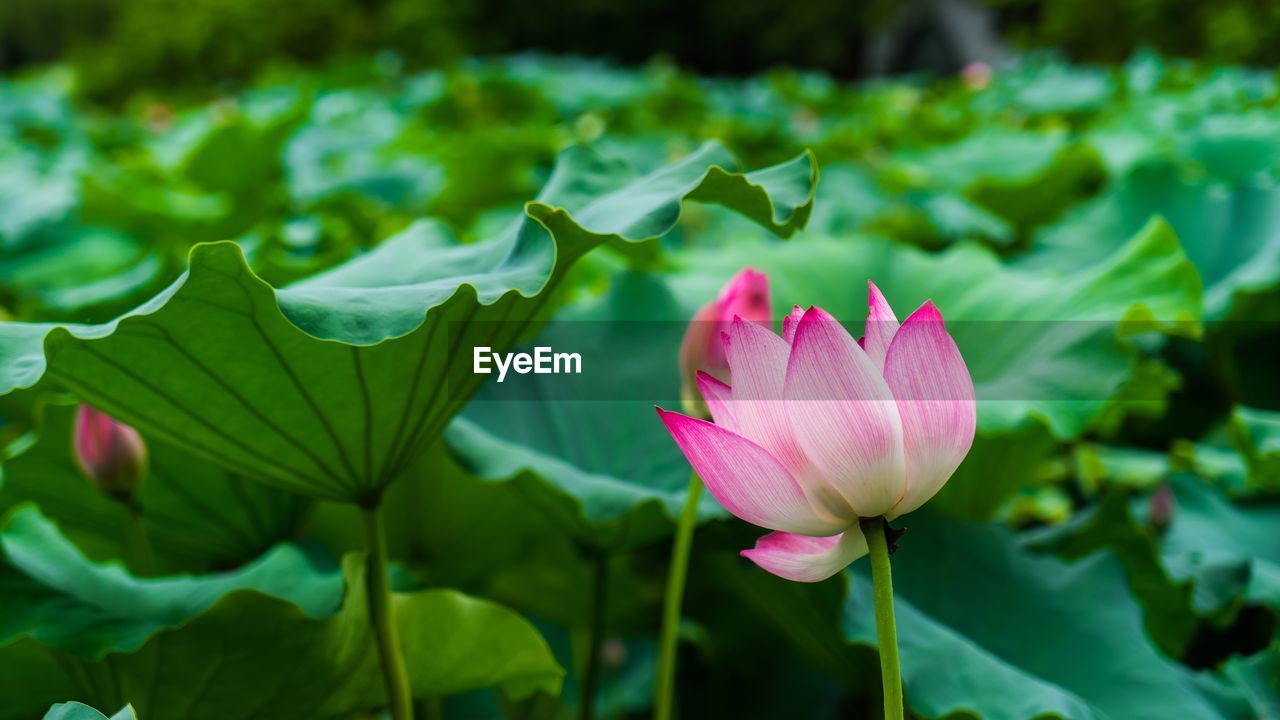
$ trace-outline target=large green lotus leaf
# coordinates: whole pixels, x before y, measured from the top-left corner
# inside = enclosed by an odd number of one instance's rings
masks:
[[[1211,177],[1234,184],[1253,179],[1276,164],[1277,124],[1268,111],[1241,97],[1221,99],[1198,98],[1193,94],[1145,94],[1103,116],[1101,121],[1091,123],[1084,133],[1086,142],[1098,150],[1113,178],[1121,177],[1140,164],[1153,161],[1191,163]],[[1232,90],[1240,95],[1238,86]]]
[[[0,212],[4,218],[0,223],[0,247],[9,252],[35,244],[40,230],[65,223],[74,211],[77,203],[75,175],[83,161],[81,157],[72,162],[49,162],[23,149],[16,140],[0,137],[0,199]]]
[[[1147,633],[1167,656],[1182,659],[1203,621],[1209,619],[1197,611],[1192,600],[1194,589],[1192,581],[1171,577],[1161,562],[1158,532],[1142,517],[1138,517],[1128,496],[1123,492],[1115,491],[1107,494],[1097,505],[1079,512],[1065,523],[1029,533],[1022,537],[1024,547],[1041,551],[1051,551],[1073,561],[1104,549],[1114,554],[1123,567],[1133,594],[1142,606]],[[1226,618],[1216,616],[1213,621],[1220,626]]]
[[[806,229],[811,233],[816,232],[836,236],[857,231],[875,216],[888,201],[884,190],[866,169],[850,163],[831,164],[823,163],[822,181],[816,192],[816,200],[812,218]]]
[[[85,131],[84,118],[74,113],[65,89],[48,82],[38,81],[0,86],[0,202],[0,305],[17,317],[29,317],[38,311],[42,317],[65,317],[74,312],[83,320],[85,310],[93,305],[93,318],[107,319],[139,302],[163,285],[158,254],[121,229],[85,222],[81,210],[81,177],[94,171],[97,150]],[[107,309],[98,306],[116,303]]]
[[[1110,72],[1100,68],[1070,65],[1040,58],[1031,57],[1020,60],[1017,66],[1009,68],[1002,67],[993,74],[991,86],[972,100],[975,106],[996,113],[1007,113],[1012,106],[1031,115],[1072,115],[1089,113],[1104,108],[1112,99],[1116,91],[1116,83]]]
[[[1104,547],[1114,551],[1124,565],[1135,594],[1144,604],[1150,633],[1168,653],[1181,657],[1199,626],[1207,622],[1218,629],[1230,625],[1242,605],[1280,606],[1280,545],[1274,530],[1280,520],[1280,506],[1274,498],[1258,497],[1236,503],[1214,485],[1192,473],[1182,472],[1169,475],[1168,491],[1173,495],[1168,518],[1158,532],[1150,516],[1151,500],[1146,494],[1129,500],[1122,492],[1111,493],[1097,506],[1080,514],[1063,526],[1047,529],[1028,538],[1028,546],[1051,550],[1067,557],[1077,557]]]
[[[1002,247],[1013,243],[1012,228],[998,217],[960,196],[943,194],[922,199],[921,208],[925,216],[942,237],[954,241],[959,241],[977,238],[986,240],[996,246]]]
[[[995,720],[1019,720],[1044,717],[1083,718],[1249,718],[1243,698],[1211,677],[1192,672],[1161,655],[1144,633],[1141,606],[1130,594],[1122,568],[1112,555],[1100,552],[1073,563],[1023,550],[1014,534],[1003,528],[946,520],[929,512],[912,516],[893,560],[896,615],[906,701],[913,714],[930,718],[960,715]],[[813,587],[785,582],[738,562],[728,576],[752,606],[809,657],[831,670],[876,675],[875,656],[851,651],[877,647],[871,584],[865,559],[843,578]],[[848,590],[841,605],[832,603],[832,587]]]
[[[164,248],[174,252],[195,242],[210,241],[239,235],[251,227],[262,209],[253,208],[243,212],[227,194],[202,190],[190,183],[167,177],[150,167],[134,167],[140,163],[101,164],[94,172],[86,176],[80,193],[83,216],[86,222],[119,230],[133,237],[146,238],[153,247]]]
[[[928,248],[939,248],[949,244],[971,240],[979,240],[1001,249],[1015,242],[1014,228],[1004,219],[963,195],[970,179],[961,168],[954,178],[947,173],[953,169],[948,161],[938,162],[939,177],[932,175],[930,165],[916,166],[909,160],[903,167],[890,166],[890,180],[894,172],[905,172],[908,185],[941,186],[924,191],[892,192],[866,169],[848,164],[824,164],[822,181],[817,194],[814,216],[808,227],[808,231],[838,236],[861,232],[891,237],[899,241]],[[1037,162],[1032,153],[1031,163]]]
[[[1272,182],[1261,180],[1232,186],[1219,181],[1186,179],[1176,164],[1154,163],[1140,166],[1107,194],[1069,214],[1058,224],[1036,237],[1031,253],[1020,262],[1037,268],[1052,269],[1076,268],[1109,255],[1156,214],[1167,219],[1204,281],[1204,312],[1206,320],[1223,320],[1232,316],[1232,307],[1244,295],[1264,293],[1280,287],[1280,189]]]
[[[137,495],[158,572],[195,571],[232,567],[257,556],[295,531],[310,504],[305,498],[244,479],[164,443],[149,440],[149,472]],[[4,458],[0,487],[0,510],[32,500],[90,557],[101,560],[121,558],[136,569],[135,543],[129,542],[131,517],[125,506],[93,488],[78,469],[72,456],[73,406],[64,405],[45,406],[37,431],[15,443],[11,456]]]
[[[1280,413],[1240,406],[1234,409],[1228,427],[1228,432],[1234,446],[1247,465],[1249,483],[1259,488],[1280,489]]]
[[[150,252],[135,240],[109,229],[73,226],[42,234],[41,242],[15,252],[7,252],[0,259],[0,291],[13,296],[12,308],[18,317],[85,317],[87,313],[105,319],[120,311],[162,286],[166,278],[162,277],[163,263],[156,253]]]
[[[1151,489],[1169,473],[1171,467],[1169,454],[1142,448],[1082,443],[1073,448],[1074,461],[1076,477],[1084,491],[1091,494],[1105,487],[1114,487],[1145,490]]]
[[[58,657],[45,646],[34,639],[24,638],[0,647],[0,653],[6,670],[0,690],[0,698],[4,701],[0,709],[0,717],[24,719],[38,717],[49,708],[51,703],[64,701],[80,694],[72,680],[68,676]]]
[[[959,194],[946,192],[937,194],[921,193],[909,193],[891,202],[881,200],[869,208],[879,211],[870,222],[856,228],[862,232],[893,238],[901,242],[929,249],[937,249],[953,243],[976,240],[998,248],[1008,247],[1015,241],[1014,230],[1009,223]],[[836,203],[857,203],[857,198],[837,198]],[[817,207],[822,208],[823,195],[820,190]],[[845,235],[847,231],[828,232],[834,236]],[[862,213],[869,214],[867,205],[862,202]],[[824,172],[823,186],[827,186],[827,173]]]
[[[485,61],[476,74],[483,80],[487,74],[502,82],[520,85],[551,103],[562,117],[574,117],[587,110],[629,109],[655,89],[644,74],[629,72],[601,60],[561,56],[538,56],[522,54]]]
[[[0,247],[7,252],[24,249],[40,244],[42,231],[66,224],[76,211],[78,203],[78,177],[89,164],[92,146],[84,131],[84,124],[73,108],[66,87],[59,87],[53,72],[21,83],[0,82]]]
[[[943,187],[962,190],[977,182],[1015,183],[1042,173],[1051,166],[1056,155],[1069,145],[1069,140],[1065,132],[1044,133],[992,130],[985,133],[975,134],[953,144],[940,146],[924,152],[904,156],[898,171],[917,181]]]
[[[1168,471],[1188,470],[1230,493],[1243,492],[1247,493],[1253,490],[1249,485],[1249,469],[1245,459],[1238,450],[1223,446],[1215,436],[1213,442],[1192,442],[1181,440],[1174,440],[1168,459]]]
[[[1133,168],[1159,158],[1167,159],[1175,154],[1175,140],[1167,129],[1156,122],[1146,113],[1121,113],[1104,122],[1096,124],[1089,128],[1084,141],[1096,151],[1106,167],[1109,178],[1114,180],[1125,177]]]
[[[1280,502],[1262,497],[1236,503],[1210,485],[1189,474],[1180,474],[1173,478],[1172,487],[1176,501],[1172,522],[1159,547],[1163,562],[1171,577],[1195,582],[1194,600],[1197,609],[1208,614],[1239,603],[1258,604],[1280,609],[1280,533],[1275,532],[1280,525]]]
[[[1064,133],[1017,132],[1005,130],[989,130],[973,134],[953,144],[930,149],[915,156],[907,155],[901,166],[895,169],[909,183],[952,192],[962,192],[976,203],[1008,221],[1017,229],[1023,232],[1051,220],[1072,204],[1091,194],[1100,183],[1104,172],[1102,161],[1091,147],[1071,143]]]
[[[191,112],[178,120],[173,129],[152,144],[149,149],[162,167],[191,179],[203,189],[227,193],[240,198],[261,194],[263,187],[274,183],[281,171],[282,148],[303,120],[310,105],[309,100],[297,87],[279,86],[242,94],[233,108],[215,106]]]
[[[124,318],[104,325],[55,327],[11,324],[0,327],[0,384],[7,389],[28,387],[47,375],[95,405],[148,433],[212,460],[243,475],[308,495],[369,503],[442,428],[487,376],[472,374],[469,362],[450,362],[475,346],[508,347],[541,311],[570,264],[598,243],[646,242],[670,230],[686,198],[725,204],[786,236],[807,220],[816,170],[809,155],[744,176],[721,169],[733,161],[721,147],[710,143],[682,160],[642,177],[584,147],[567,150],[539,198],[501,235],[480,243],[458,246],[437,223],[418,223],[365,256],[277,292],[253,275],[235,243],[216,243],[193,248],[189,271],[171,287]]]
[[[1051,221],[1073,205],[1095,193],[1102,182],[1106,169],[1098,153],[1092,147],[1073,143],[1054,156],[1053,163],[1036,175],[1019,181],[1005,181],[983,180],[968,188],[967,194],[975,202],[1007,220],[1022,234]]]
[[[1223,675],[1247,697],[1258,718],[1280,717],[1280,643],[1263,651],[1247,657],[1234,657],[1224,664]]]
[[[670,279],[674,295],[685,307],[695,307],[741,267],[751,265],[769,274],[779,315],[793,305],[820,305],[842,320],[857,335],[866,316],[866,279],[876,282],[902,320],[926,299],[933,299],[942,312],[973,376],[979,401],[979,434],[1006,433],[1038,419],[1060,439],[1077,438],[1121,400],[1127,410],[1140,410],[1156,401],[1156,397],[1121,398],[1120,391],[1134,377],[1135,349],[1123,338],[1130,330],[1149,329],[1194,335],[1200,307],[1200,280],[1166,224],[1155,222],[1145,227],[1102,261],[1076,266],[1070,274],[1046,271],[1033,272],[1003,264],[993,252],[974,245],[958,246],[940,254],[929,254],[876,238],[841,240],[806,238],[782,245],[748,244],[712,253],[690,252]]]
[[[1196,127],[1182,138],[1183,152],[1186,156],[1202,164],[1211,176],[1236,184],[1246,182],[1260,173],[1266,173],[1280,164],[1280,123],[1269,110],[1256,110],[1249,112],[1236,112],[1205,117]]]
[[[7,607],[0,629],[4,664],[31,656],[34,642],[43,644],[48,672],[62,675],[79,700],[101,706],[120,706],[130,701],[143,717],[242,718],[340,718],[384,703],[380,667],[364,603],[364,563],[360,555],[347,556],[342,571],[320,569],[298,549],[283,545],[247,567],[228,574],[137,579],[114,565],[97,565],[85,559],[33,508],[12,512],[0,537],[6,558],[0,573]],[[500,606],[450,590],[431,590],[395,595],[396,612],[415,697],[425,698],[497,685],[513,698],[558,691],[562,674],[545,642],[529,622]],[[22,674],[0,678],[0,697],[20,697]],[[22,717],[5,707],[0,717]]]
[[[128,153],[94,165],[92,172],[86,172],[80,194],[80,215],[87,224],[109,226],[134,237],[146,238],[153,248],[167,250],[176,262],[192,243],[235,237],[247,232],[267,214],[282,206],[285,198],[279,182],[283,144],[302,119],[307,106],[297,88],[280,87],[242,94],[234,104],[216,104],[181,114],[168,129],[146,134]]]
[[[333,91],[321,95],[312,107],[309,119],[285,145],[284,158],[286,180],[291,198],[298,206],[309,207],[345,194],[354,194],[372,199],[384,206],[399,209],[422,209],[443,183],[441,167],[418,155],[403,152],[389,153],[388,149],[402,134],[411,116],[399,111],[374,91]]]
[[[1162,656],[1144,634],[1141,607],[1129,593],[1121,568],[1113,557],[1100,553],[1069,565],[1054,558],[1031,556],[1018,549],[1011,534],[999,528],[922,523],[912,527],[911,545],[929,549],[907,558],[910,548],[895,556],[895,589],[901,596],[899,622],[903,639],[904,679],[912,704],[928,716],[941,716],[960,709],[993,705],[978,713],[982,718],[1030,717],[1056,712],[1066,717],[1188,718],[1244,717],[1241,706],[1209,682]],[[856,574],[843,620],[851,642],[875,643],[871,587],[867,577]],[[916,672],[921,689],[940,689],[939,695],[910,690]],[[966,679],[956,678],[955,668],[964,667]],[[949,645],[953,652],[938,652]]]
[[[9,512],[0,539],[4,554],[3,576],[9,606],[0,636],[9,641],[27,634],[47,644],[96,661],[109,652],[134,652],[156,631],[179,626],[234,590],[248,590],[293,600],[306,616],[318,617],[337,610],[341,597],[341,584],[335,572],[320,572],[298,549],[282,545],[251,564],[232,572],[206,576],[182,576],[148,579],[135,578],[117,564],[96,564],[86,558],[33,506],[22,506]]]
[[[44,716],[43,720],[137,720],[137,716],[132,707],[127,706],[114,715],[109,717],[89,706],[76,702],[55,704]]]

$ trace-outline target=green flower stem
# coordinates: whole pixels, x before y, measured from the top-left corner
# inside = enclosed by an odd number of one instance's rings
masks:
[[[888,544],[885,533],[886,523],[882,517],[862,519],[861,529],[867,541],[872,568],[875,610],[884,700],[884,717],[888,720],[904,720],[904,706],[894,612],[891,570]]]
[[[698,508],[703,486],[695,471],[690,476],[686,501],[676,531],[668,573],[661,634],[654,703],[656,720],[671,720],[674,701],[674,687],[680,618],[689,558],[698,515]]]
[[[157,570],[153,551],[145,525],[141,506],[134,500],[130,500],[128,504],[129,519],[128,524],[129,543],[134,561],[134,568],[138,575],[147,576],[155,575]]]
[[[387,548],[378,505],[362,507],[367,555],[366,588],[370,619],[375,633],[387,692],[389,709],[393,720],[413,720],[412,699],[407,672],[401,649],[397,627],[394,621],[391,590],[387,568]]]
[[[608,577],[608,554],[597,551],[594,560],[593,594],[590,609],[590,619],[588,656],[581,689],[579,719],[584,720],[594,720],[595,714],[594,706],[599,682],[602,648],[604,640]]]

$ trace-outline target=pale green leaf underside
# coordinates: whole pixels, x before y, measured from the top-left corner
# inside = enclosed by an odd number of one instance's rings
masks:
[[[55,704],[45,715],[43,720],[136,720],[137,716],[131,706],[127,706],[109,718],[102,713],[90,707],[77,702]]]
[[[1276,642],[1268,649],[1244,658],[1235,656],[1228,660],[1223,669],[1224,676],[1247,697],[1257,717],[1262,718],[1280,717],[1280,642]]]
[[[41,669],[41,690],[110,708],[132,703],[141,715],[226,720],[237,718],[337,718],[385,703],[375,644],[370,633],[364,597],[364,564],[359,554],[346,557],[343,571],[318,569],[296,548],[282,545],[242,570],[222,574],[138,579],[115,566],[90,563],[33,507],[13,512],[0,535],[4,551],[0,582],[5,589],[6,613],[0,620],[0,664]],[[448,589],[396,594],[397,614],[415,696],[423,698],[496,686],[512,697],[558,692],[563,673],[540,635],[529,622],[501,606]],[[46,705],[60,697],[37,698],[20,672],[0,677],[0,697],[16,697],[15,692]],[[21,708],[0,708],[0,718],[23,717]]]
[[[167,290],[122,319],[100,326],[3,325],[0,330],[1,385],[9,389],[31,386],[47,375],[120,419],[246,476],[309,495],[348,501],[371,501],[444,426],[486,376],[472,374],[469,362],[449,362],[475,345],[508,347],[544,307],[569,264],[600,243],[645,243],[672,229],[686,199],[721,203],[787,236],[807,221],[817,171],[810,154],[751,174],[723,171],[733,161],[721,147],[710,143],[684,159],[639,178],[623,165],[582,147],[567,150],[540,196],[497,238],[459,246],[438,223],[422,222],[345,265],[276,292],[252,273],[237,245],[226,242],[195,246],[187,273]]]

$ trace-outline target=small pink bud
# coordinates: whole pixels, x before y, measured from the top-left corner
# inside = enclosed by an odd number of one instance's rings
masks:
[[[1148,499],[1148,521],[1157,534],[1163,534],[1168,528],[1172,522],[1176,511],[1177,503],[1175,495],[1167,483],[1161,483]]]
[[[808,136],[817,135],[821,129],[821,117],[815,110],[809,107],[801,107],[792,114],[791,120],[792,128],[797,135]]]
[[[721,335],[728,330],[735,317],[772,329],[772,318],[769,283],[766,275],[751,268],[744,268],[723,287],[718,297],[697,312],[688,326],[680,350],[680,362],[682,377],[682,401],[686,412],[697,417],[707,418],[709,414],[697,388],[696,377],[698,371],[703,371],[721,380],[728,380],[728,367]]]
[[[144,108],[144,119],[148,130],[155,134],[162,134],[166,132],[172,127],[175,117],[172,107],[165,102],[151,102]]]
[[[627,649],[622,639],[615,637],[608,637],[604,641],[601,651],[601,658],[605,666],[611,668],[620,668],[626,664],[628,657]]]
[[[78,466],[92,485],[112,498],[124,501],[130,500],[146,474],[148,455],[146,445],[135,429],[85,404],[80,404],[76,415],[73,441],[75,458]]]
[[[963,67],[960,73],[962,83],[969,89],[975,91],[985,89],[990,83],[993,74],[990,66],[984,62],[976,61],[967,64]]]

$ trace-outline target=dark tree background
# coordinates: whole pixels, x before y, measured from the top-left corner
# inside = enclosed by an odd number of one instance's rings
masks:
[[[1002,45],[1056,48],[1077,61],[1117,61],[1139,48],[1230,63],[1271,64],[1280,59],[1280,4],[1259,0],[868,0],[701,0],[562,0],[552,3],[530,0],[214,0],[0,0],[0,70],[13,71],[29,64],[66,61],[77,67],[81,93],[94,100],[118,101],[143,88],[190,89],[241,81],[274,64],[313,63],[345,54],[392,50],[411,68],[438,65],[465,56],[536,50],[598,56],[635,64],[660,55],[699,73],[747,75],[780,65],[824,70],[840,77],[853,78],[908,71],[953,72],[966,61],[999,59]]]

